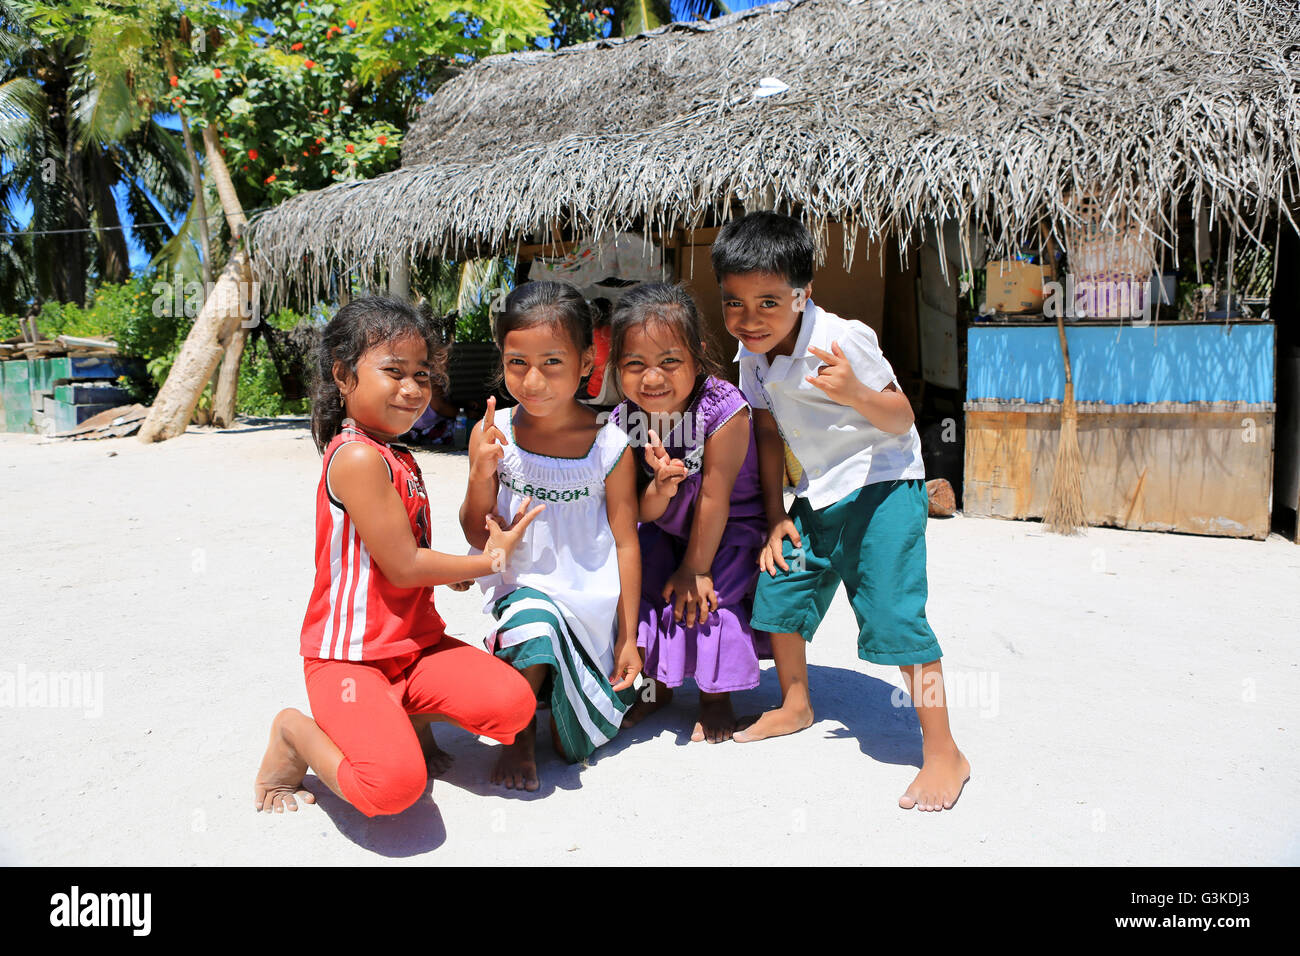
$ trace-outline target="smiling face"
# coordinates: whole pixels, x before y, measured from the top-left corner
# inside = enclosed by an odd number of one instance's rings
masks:
[[[557,410],[569,410],[582,377],[590,372],[592,365],[590,350],[580,351],[564,332],[561,326],[547,323],[510,331],[505,335],[502,350],[505,387],[529,415],[543,417]]]
[[[649,413],[670,414],[683,412],[688,405],[700,370],[671,325],[650,321],[629,329],[625,335],[622,355],[618,370],[620,387],[624,396]]]
[[[365,430],[384,441],[390,441],[409,430],[428,407],[432,393],[432,370],[426,341],[419,336],[410,335],[393,341],[379,344],[368,349],[358,361],[355,375],[349,378],[341,362],[334,365],[334,378],[344,398],[346,414]]]
[[[769,360],[779,355],[790,355],[798,338],[803,310],[812,288],[811,283],[802,288],[792,287],[784,277],[773,273],[754,272],[725,275],[720,282],[723,304],[723,319],[727,330],[751,352],[765,354]]]

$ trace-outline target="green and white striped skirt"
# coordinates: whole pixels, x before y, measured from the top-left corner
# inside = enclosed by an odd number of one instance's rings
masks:
[[[569,762],[580,762],[617,734],[622,719],[635,693],[630,689],[621,695],[613,691],[608,678],[591,658],[569,626],[562,611],[547,595],[533,588],[519,587],[498,601],[492,611],[499,625],[486,642],[488,649],[520,671],[537,664],[547,664],[550,669],[550,677],[543,686],[543,694],[549,684],[549,703],[557,734],[557,745]]]

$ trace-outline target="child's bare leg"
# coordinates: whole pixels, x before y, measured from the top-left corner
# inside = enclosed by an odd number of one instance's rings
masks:
[[[491,782],[502,784],[507,788],[534,791],[539,790],[540,783],[537,772],[536,749],[537,722],[535,714],[526,728],[518,733],[513,743],[504,746],[490,777]],[[521,673],[528,682],[534,694],[541,690],[549,665],[537,664],[523,669]]]
[[[659,709],[670,703],[673,696],[673,688],[649,677],[638,690],[636,700],[624,715],[620,727],[631,728]]]
[[[926,664],[900,667],[920,722],[923,736],[923,767],[899,800],[899,806],[905,809],[915,808],[934,811],[949,809],[954,805],[970,775],[970,764],[957,747],[950,731],[944,689],[941,662],[936,660]]]
[[[269,743],[255,781],[255,805],[258,811],[296,811],[298,797],[305,803],[315,803],[315,796],[300,785],[309,766],[330,789],[341,797],[337,776],[338,768],[343,758],[342,752],[311,718],[291,707],[278,713],[273,721]]]
[[[432,722],[449,722],[443,714],[414,714],[409,716],[412,726],[417,735],[427,768],[432,775],[437,776],[447,772],[454,760],[454,756],[439,747],[432,731]]]
[[[696,742],[706,740],[712,743],[723,742],[732,738],[736,728],[736,720],[733,710],[729,693],[709,693],[700,691],[700,716],[694,727],[691,739]]]
[[[782,694],[782,704],[778,709],[767,711],[751,724],[734,733],[733,739],[739,742],[753,742],[769,737],[789,734],[805,729],[811,725],[814,719],[807,678],[806,645],[801,635],[789,633],[781,634],[773,633],[771,637],[772,650]]]

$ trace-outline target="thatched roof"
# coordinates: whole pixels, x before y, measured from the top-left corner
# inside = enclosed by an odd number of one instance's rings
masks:
[[[1082,0],[1053,4],[1016,0],[794,0],[696,24],[674,24],[644,35],[561,50],[490,57],[443,86],[424,108],[403,146],[404,168],[373,180],[339,185],[293,198],[261,216],[254,225],[254,253],[262,276],[317,288],[332,270],[380,268],[393,254],[453,254],[468,249],[507,249],[524,236],[561,223],[588,235],[638,226],[654,229],[696,226],[733,199],[798,209],[818,234],[828,219],[845,223],[848,238],[908,235],[927,220],[960,219],[984,230],[998,250],[1031,235],[1042,218],[1059,223],[1073,215],[1070,196],[1099,195],[1109,210],[1169,235],[1179,198],[1256,229],[1273,203],[1293,203],[1300,194],[1300,22],[1292,4],[1263,0]],[[764,77],[774,77],[790,87],[776,96],[754,96]]]

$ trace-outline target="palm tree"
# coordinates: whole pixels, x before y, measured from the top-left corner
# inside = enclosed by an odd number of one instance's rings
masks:
[[[6,29],[0,64],[0,216],[9,224],[24,200],[32,205],[31,236],[35,296],[85,304],[88,280],[123,281],[129,276],[128,249],[113,190],[124,185],[127,207],[136,223],[160,219],[159,208],[170,214],[182,212],[190,204],[188,162],[177,136],[154,121],[148,99],[137,96],[130,71],[95,71],[89,66],[89,39],[77,33],[34,32],[13,3],[3,2],[0,18]],[[166,238],[153,229],[134,229],[134,236],[151,255],[161,250]]]

